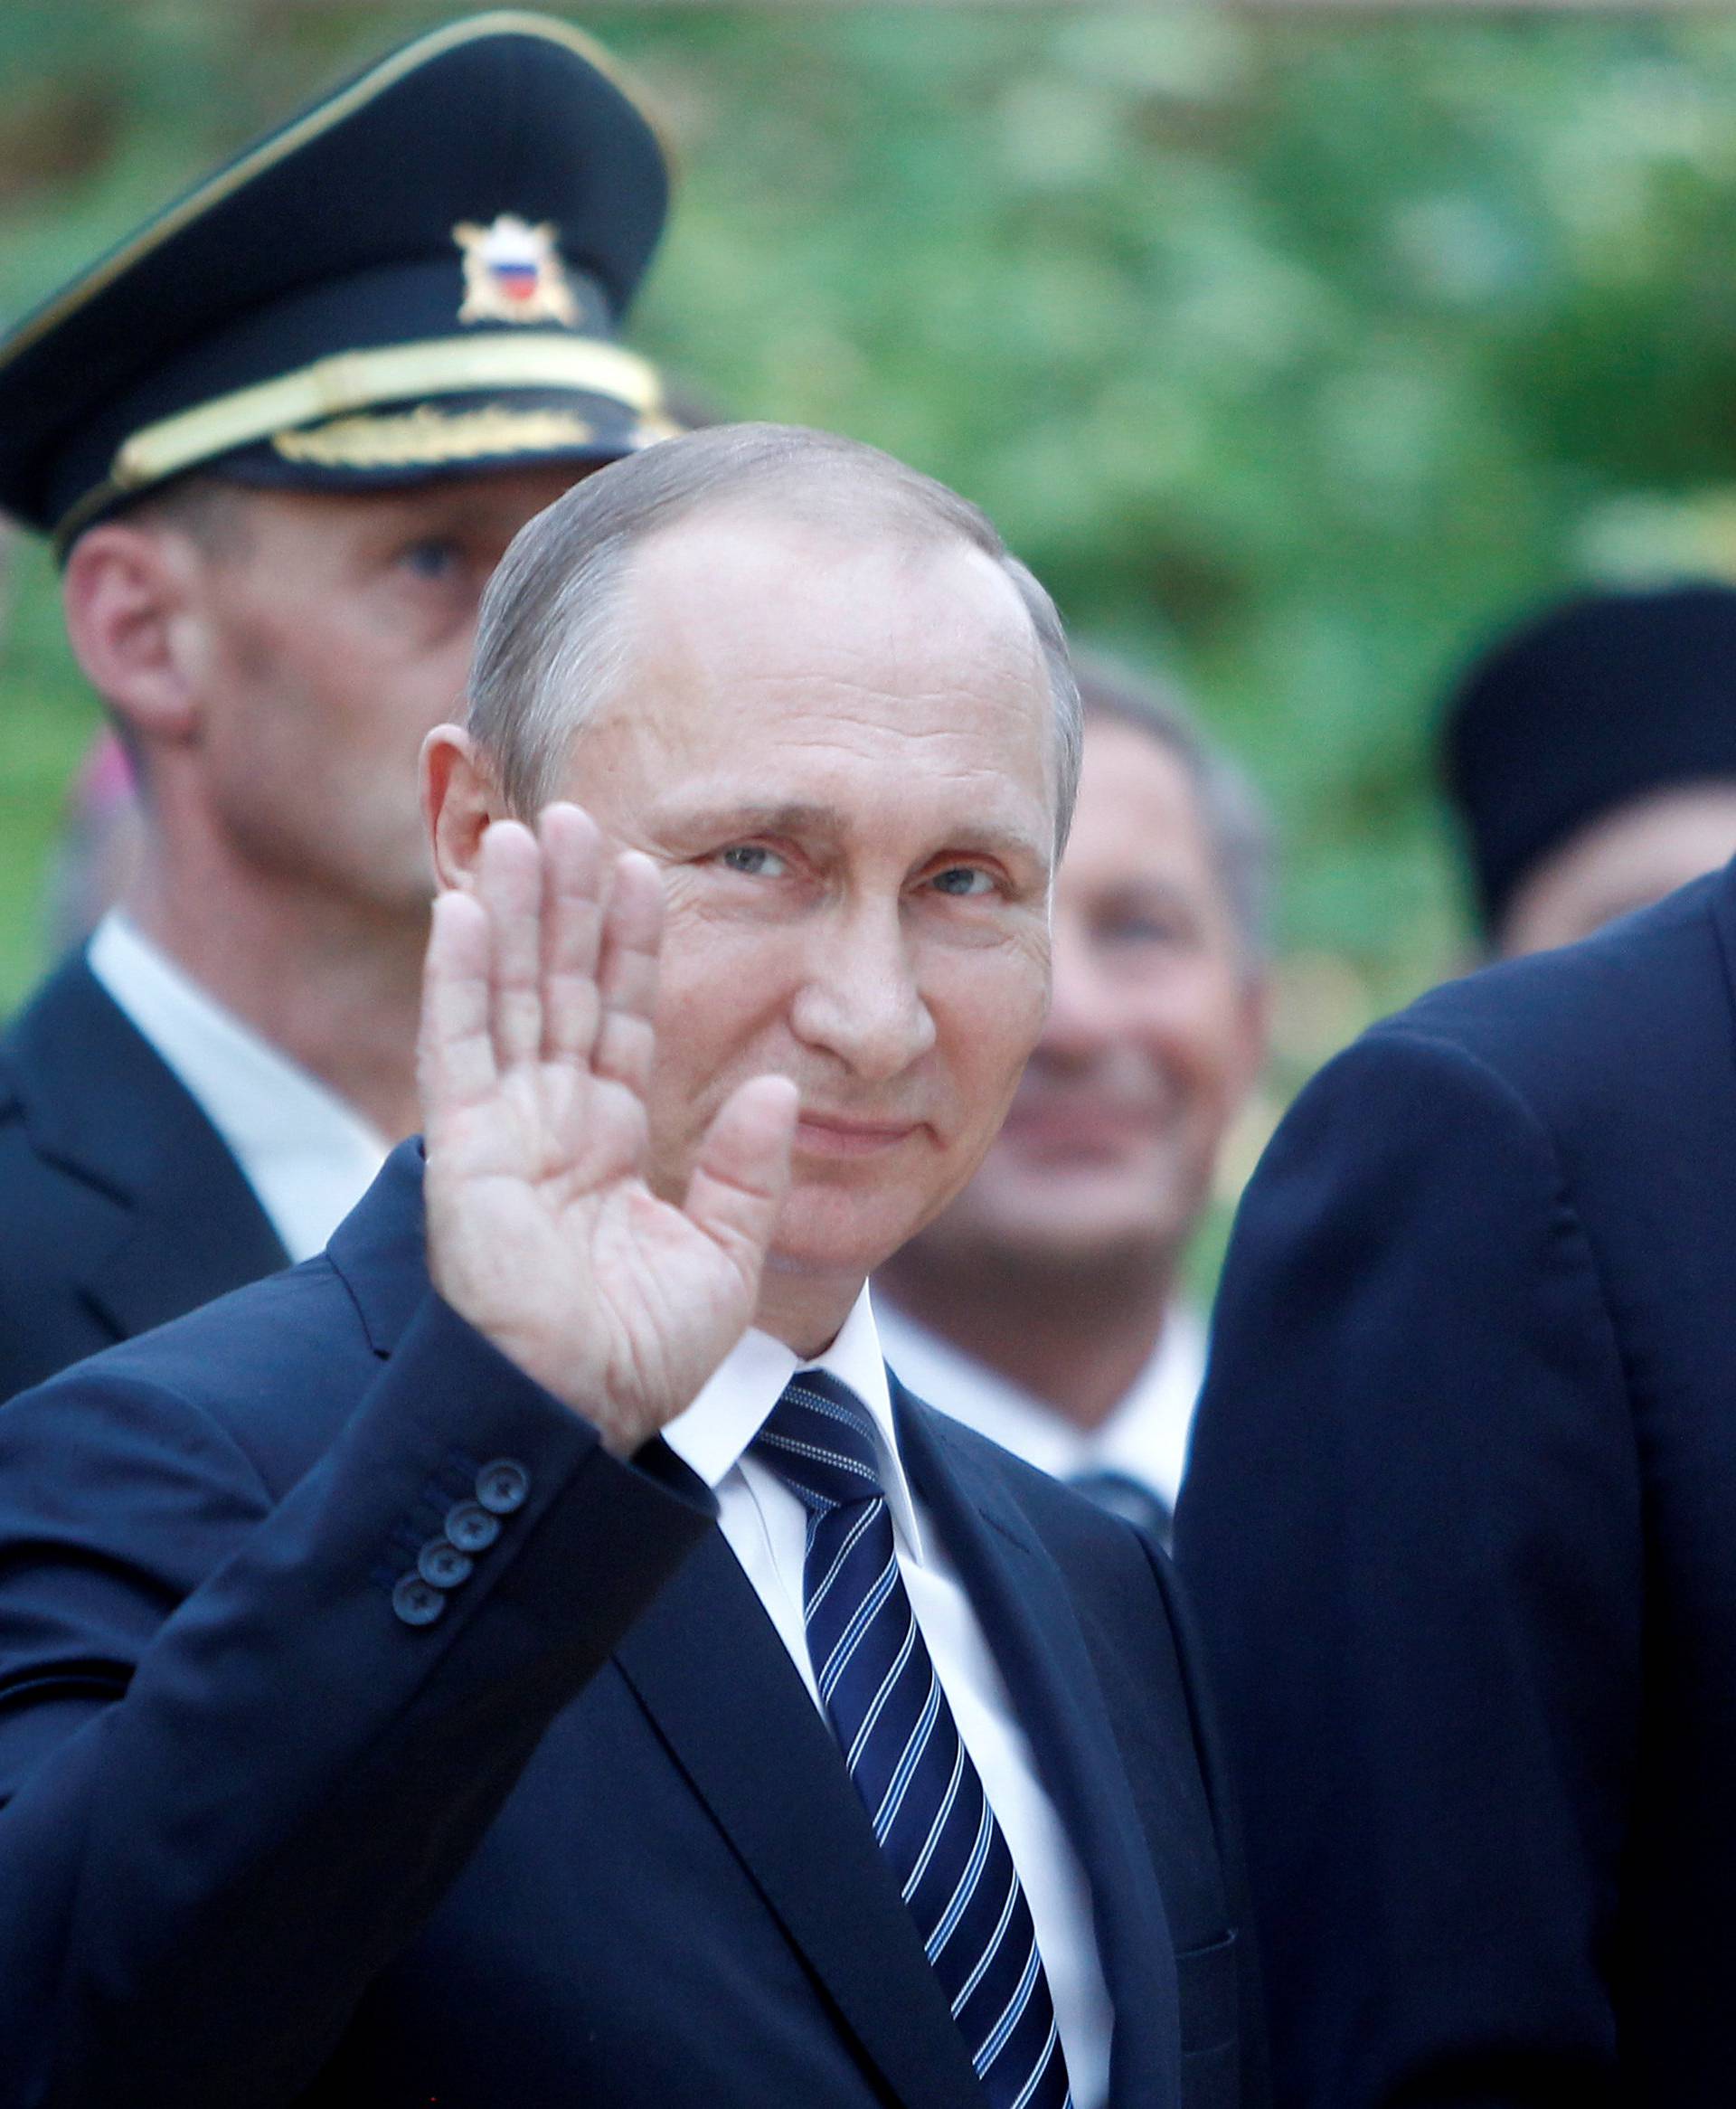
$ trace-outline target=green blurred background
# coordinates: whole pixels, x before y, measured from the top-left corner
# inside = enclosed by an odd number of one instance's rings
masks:
[[[635,66],[666,118],[683,164],[672,233],[637,318],[637,342],[729,410],[835,426],[887,446],[978,498],[1054,590],[1077,632],[1181,676],[1274,800],[1285,837],[1280,1091],[1380,1010],[1405,999],[1464,956],[1456,871],[1429,782],[1429,727],[1441,682],[1466,648],[1518,609],[1574,580],[1736,570],[1736,22],[1669,14],[1035,7],[645,5],[574,14]],[[204,166],[348,69],[454,8],[316,0],[9,1],[0,11],[0,313],[15,316]],[[96,719],[61,638],[52,571],[40,550],[14,544],[0,648],[0,1011],[40,968],[39,876],[68,774]]]

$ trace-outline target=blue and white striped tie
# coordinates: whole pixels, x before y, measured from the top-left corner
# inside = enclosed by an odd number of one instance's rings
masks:
[[[806,1634],[816,1680],[853,1778],[995,2109],[1068,2109],[1072,2097],[1033,1920],[1008,1849],[954,1722],[899,1574],[871,1414],[852,1391],[820,1370],[801,1370],[787,1387],[753,1446],[809,1511],[804,1579]]]

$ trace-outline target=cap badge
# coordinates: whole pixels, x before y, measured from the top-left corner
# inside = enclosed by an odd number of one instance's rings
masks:
[[[501,214],[486,229],[468,221],[457,223],[451,232],[462,252],[465,296],[458,318],[461,322],[560,323],[577,327],[580,312],[556,247],[557,226],[548,221],[533,226],[513,213]]]

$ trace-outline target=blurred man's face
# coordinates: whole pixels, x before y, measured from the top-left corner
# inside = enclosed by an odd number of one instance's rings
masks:
[[[211,824],[250,866],[297,886],[323,887],[349,907],[396,915],[425,906],[434,884],[417,797],[417,761],[422,736],[460,707],[482,591],[517,528],[571,486],[580,470],[557,466],[449,478],[413,488],[373,494],[263,491],[236,494],[234,546],[197,553],[198,620],[203,624],[200,734],[203,793]]]
[[[1696,877],[1720,867],[1736,854],[1736,784],[1712,782],[1664,790],[1629,801],[1590,823],[1539,862],[1515,889],[1502,921],[1497,950],[1509,958],[1574,942],[1626,913],[1648,905]]]
[[[960,1258],[1011,1257],[1059,1266],[1115,1254],[1161,1253],[1171,1264],[1203,1205],[1223,1132],[1256,1074],[1263,1051],[1264,997],[1239,941],[1182,764],[1149,734],[1109,718],[1088,718],[1078,810],[1054,891],[1052,1007],[1001,1133],[966,1193],[924,1236],[920,1250]]]
[[[1000,1121],[1044,1012],[1048,961],[1047,902],[1055,823],[1050,694],[1038,647],[1017,593],[992,561],[963,544],[910,551],[882,540],[861,543],[742,514],[703,514],[652,539],[636,556],[623,590],[630,644],[622,691],[575,740],[566,793],[586,808],[616,846],[645,851],[661,867],[668,903],[649,1123],[654,1183],[678,1197],[711,1117],[738,1084],[759,1073],[788,1074],[801,1089],[792,1187],[772,1251],[773,1272],[858,1281],[948,1200],[975,1168]]]

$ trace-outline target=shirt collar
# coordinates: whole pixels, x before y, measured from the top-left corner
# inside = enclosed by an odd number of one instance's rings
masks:
[[[884,1350],[901,1379],[924,1399],[1049,1474],[1064,1480],[1094,1471],[1118,1471],[1155,1488],[1173,1508],[1184,1473],[1193,1414],[1205,1371],[1205,1332],[1197,1314],[1181,1304],[1170,1307],[1153,1357],[1106,1422],[1094,1431],[1081,1431],[1014,1382],[990,1368],[889,1302],[882,1316]]]
[[[713,1490],[739,1466],[791,1377],[801,1368],[820,1368],[848,1387],[865,1405],[874,1424],[884,1490],[894,1526],[920,1558],[920,1532],[898,1445],[887,1376],[868,1286],[864,1285],[837,1336],[821,1355],[803,1362],[787,1346],[755,1328],[745,1333],[689,1406],[663,1430],[664,1441]]]
[[[1170,1309],[1156,1353],[1117,1411],[1097,1433],[1095,1462],[1106,1469],[1119,1470],[1156,1484],[1173,1509],[1184,1472],[1194,1416],[1203,1381],[1206,1358],[1206,1332],[1196,1311],[1177,1304]]]
[[[294,1259],[321,1248],[330,1229],[370,1183],[387,1153],[388,1144],[350,1105],[227,1009],[119,913],[112,910],[100,922],[87,950],[90,970],[203,1111],[257,1191]],[[310,1168],[330,1169],[340,1198],[314,1210],[322,1219],[316,1233],[299,1234],[284,1205],[285,1186]]]

